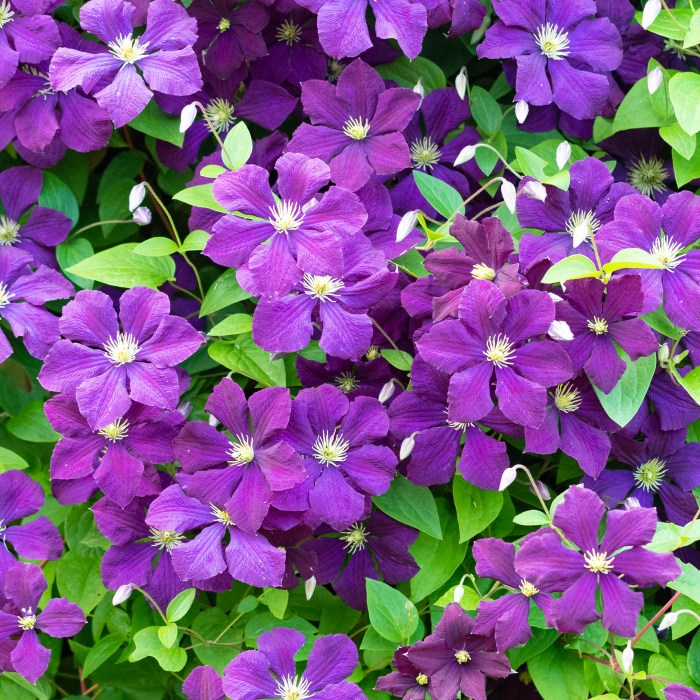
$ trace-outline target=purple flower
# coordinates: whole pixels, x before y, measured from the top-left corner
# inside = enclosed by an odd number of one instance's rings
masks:
[[[101,39],[108,46],[96,54],[68,48],[58,48],[52,59],[49,74],[52,87],[57,91],[66,91],[79,85],[88,93],[94,92],[98,103],[110,116],[116,127],[122,126],[139,115],[150,101],[154,91],[168,95],[191,95],[201,88],[202,84],[196,56],[192,48],[197,36],[195,19],[188,16],[184,8],[172,0],[153,0],[148,7],[147,29],[142,36],[134,37],[133,18],[136,7],[126,0],[91,0],[80,9],[81,27]],[[143,77],[136,71],[137,65],[143,73]]]
[[[461,607],[458,603],[450,603],[446,608],[442,618],[435,628],[434,633],[410,647],[407,653],[408,658],[429,680],[434,688],[433,697],[440,700],[455,698],[460,691],[467,697],[477,700],[486,700],[486,678],[504,678],[510,674],[510,665],[506,656],[497,650],[493,637],[475,633],[475,622]]]
[[[336,86],[324,81],[312,80],[302,84],[302,104],[313,125],[302,123],[294,133],[288,150],[304,153],[329,163],[331,178],[336,184],[354,191],[363,186],[374,172],[378,175],[391,175],[411,166],[410,151],[402,133],[420,104],[420,96],[406,88],[385,88],[383,80],[376,71],[361,60],[356,60],[343,70]]]
[[[227,696],[243,700],[260,700],[264,698],[302,699],[312,697],[316,700],[366,700],[364,693],[355,685],[345,680],[358,666],[358,653],[355,644],[344,634],[327,635],[317,638],[309,657],[305,670],[299,675],[293,658],[305,643],[305,636],[295,629],[276,628],[260,635],[257,642],[258,650],[245,651],[234,658],[224,670],[223,688]]]
[[[281,387],[266,388],[252,394],[247,401],[241,388],[230,379],[223,379],[214,389],[206,404],[206,410],[220,422],[233,438],[223,434],[212,425],[202,422],[187,423],[174,443],[175,455],[186,473],[193,475],[187,481],[187,493],[204,502],[214,502],[217,498],[226,502],[228,509],[235,513],[237,526],[249,533],[256,533],[267,515],[274,492],[289,490],[307,478],[299,457],[291,446],[279,439],[288,424],[292,408],[289,390]]]
[[[32,273],[29,266],[33,259],[29,252],[5,246],[0,246],[0,318],[6,321],[15,337],[22,337],[26,348],[31,355],[40,359],[44,359],[49,349],[59,338],[58,319],[42,306],[47,302],[58,299],[67,299],[73,295],[73,285],[55,270],[42,265]],[[0,362],[4,362],[12,353],[12,347],[0,329]]]
[[[85,616],[79,606],[62,598],[50,599],[41,613],[37,613],[37,605],[47,586],[40,566],[19,562],[7,570],[4,580],[4,595],[8,602],[0,613],[0,639],[19,637],[10,658],[14,670],[30,682],[35,683],[45,672],[48,667],[51,655],[51,651],[40,644],[36,629],[54,638],[70,637],[78,633],[86,623]]]
[[[225,700],[225,696],[222,683],[222,679],[214,668],[210,666],[197,666],[188,675],[183,684],[182,689],[188,700]]]
[[[602,256],[610,257],[620,250],[631,247],[643,249],[658,258],[664,269],[640,270],[644,300],[641,311],[645,313],[654,310],[663,301],[665,311],[672,322],[686,330],[700,330],[700,250],[684,250],[695,242],[700,232],[700,197],[686,191],[671,195],[662,206],[641,195],[631,195],[620,200],[615,209],[615,219],[602,229],[597,239]]]
[[[366,212],[355,195],[339,187],[332,187],[319,199],[319,190],[328,183],[330,172],[328,166],[320,160],[297,154],[286,154],[277,161],[279,199],[274,198],[268,180],[268,172],[259,166],[247,165],[236,171],[223,174],[213,183],[216,200],[229,211],[239,212],[254,219],[229,214],[218,221],[204,251],[214,262],[231,267],[238,267],[247,263],[254,284],[261,294],[274,296],[287,293],[303,277],[303,273],[338,276],[343,274],[342,240],[358,231],[366,220]]]
[[[270,543],[285,553],[285,571],[281,587],[290,590],[296,588],[299,583],[299,575],[303,581],[309,581],[316,573],[318,565],[318,558],[315,552],[306,546],[306,542],[313,533],[312,529],[304,525],[295,525],[287,529],[266,530],[262,532]],[[280,523],[287,527],[288,523]]]
[[[566,381],[572,377],[571,365],[563,349],[551,340],[528,340],[546,333],[555,315],[554,303],[546,293],[533,290],[522,291],[507,300],[494,283],[476,279],[466,287],[459,305],[459,320],[448,319],[437,324],[417,342],[421,356],[439,370],[451,374],[448,396],[449,406],[448,419],[453,422],[470,423],[486,417],[493,409],[491,390],[492,376],[496,378],[495,392],[500,410],[507,418],[520,425],[537,428],[544,422],[548,398],[546,388]]]
[[[613,633],[629,639],[636,634],[638,618],[644,603],[644,594],[629,587],[663,586],[682,573],[672,553],[658,554],[643,548],[653,537],[658,523],[654,508],[633,508],[629,510],[614,510],[607,513],[605,534],[599,543],[598,531],[606,509],[604,503],[594,492],[584,488],[570,487],[554,514],[553,523],[580,551],[565,546],[556,532],[547,530],[527,539],[515,556],[515,565],[518,571],[536,587],[564,591],[563,595],[551,604],[550,616],[559,631],[580,634],[586,626],[600,617],[596,604],[596,594],[599,588],[602,600],[602,625]]]
[[[368,313],[369,309],[381,300],[394,285],[397,275],[387,269],[385,256],[373,248],[363,234],[359,233],[345,241],[342,247],[343,273],[337,276],[305,273],[301,282],[294,287],[290,295],[272,299],[262,298],[256,307],[253,319],[253,339],[258,346],[270,352],[295,352],[307,346],[314,331],[314,320],[321,327],[320,346],[327,354],[343,359],[358,360],[369,349],[373,335],[373,325]]]
[[[409,659],[407,653],[411,647],[400,647],[393,655],[392,665],[396,670],[384,676],[378,678],[375,688],[389,693],[394,696],[404,698],[408,700],[425,700],[428,693],[430,693],[430,697],[439,700],[440,696],[434,695],[435,691],[434,685],[428,676],[421,672],[420,668]]]
[[[172,410],[176,407],[180,393],[177,365],[193,354],[203,342],[202,335],[183,318],[169,315],[170,301],[166,294],[144,287],[134,287],[121,295],[119,321],[111,299],[103,292],[88,290],[79,291],[74,300],[65,306],[58,326],[65,339],[60,340],[52,347],[39,374],[40,382],[47,390],[75,394],[79,410],[93,430],[103,428],[124,416],[133,402]]]
[[[607,285],[595,279],[574,280],[568,283],[565,301],[557,304],[557,319],[567,322],[575,338],[561,343],[570,357],[574,371],[583,370],[595,386],[605,393],[609,393],[621,378],[628,365],[617,355],[616,342],[627,353],[632,361],[655,352],[659,345],[654,334],[642,319],[631,317],[640,311],[642,303],[642,283],[638,275],[614,276]]]
[[[388,432],[389,420],[384,407],[375,399],[362,395],[351,402],[338,388],[328,385],[312,389],[305,389],[299,392],[294,402],[289,426],[282,437],[304,457],[303,462],[309,479],[290,493],[303,503],[306,497],[311,510],[307,517],[311,524],[326,523],[339,532],[364,517],[369,496],[381,495],[386,492],[395,473],[396,457],[388,447],[374,443],[384,439]]]
[[[545,186],[547,196],[544,202],[523,196],[518,197],[517,215],[520,226],[544,231],[540,236],[525,232],[520,242],[519,257],[522,268],[526,271],[540,261],[545,260],[555,263],[572,254],[583,254],[594,260],[591,239],[604,224],[612,220],[614,207],[623,195],[633,194],[633,187],[624,183],[616,183],[607,167],[600,161],[594,158],[587,158],[574,162],[570,168],[571,184],[567,192],[552,186]],[[533,178],[525,177],[521,183],[520,190]],[[584,240],[579,243],[578,238],[580,230],[586,233]]]
[[[608,98],[609,86],[607,73],[616,69],[622,61],[621,38],[617,28],[606,18],[593,18],[597,10],[595,0],[552,0],[546,3],[536,0],[525,0],[515,3],[504,0],[494,0],[494,9],[499,19],[487,32],[477,51],[479,58],[515,59],[517,66],[515,99],[537,106],[554,104],[577,119],[591,119],[601,114]]]
[[[663,690],[665,700],[700,700],[700,693],[686,686],[677,683],[673,683],[666,686]]]

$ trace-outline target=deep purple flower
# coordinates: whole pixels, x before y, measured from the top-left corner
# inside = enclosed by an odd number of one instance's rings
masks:
[[[173,410],[181,394],[176,366],[195,352],[203,342],[202,336],[183,318],[169,315],[170,301],[166,294],[144,287],[133,287],[121,295],[119,321],[111,299],[103,292],[88,290],[79,291],[74,300],[65,306],[58,326],[65,339],[57,341],[49,353],[39,375],[40,382],[47,390],[75,394],[79,409],[93,430],[103,428],[125,415],[133,402]]]
[[[460,691],[467,697],[477,700],[486,700],[486,678],[504,678],[510,674],[510,665],[506,656],[496,650],[494,637],[475,633],[475,622],[461,607],[458,603],[450,603],[446,608],[442,618],[431,635],[410,647],[407,653],[408,658],[432,683],[434,689],[433,697],[440,700],[455,699]]]
[[[410,647],[401,647],[394,652],[392,665],[396,670],[384,676],[378,677],[375,689],[389,693],[393,696],[403,698],[407,700],[425,700],[428,693],[437,699],[434,686],[430,679],[409,659],[407,653]]]
[[[302,281],[293,288],[292,294],[273,299],[262,298],[256,307],[253,319],[253,339],[258,346],[270,352],[295,352],[307,346],[314,331],[313,325],[317,318],[321,329],[319,345],[327,354],[343,359],[358,360],[370,347],[374,331],[368,310],[382,299],[396,282],[397,275],[387,269],[386,260],[380,251],[375,250],[363,234],[359,233],[345,241],[342,247],[343,273],[337,276],[305,273]]]
[[[283,156],[277,162],[279,200],[274,198],[268,180],[267,170],[254,165],[247,165],[234,172],[222,174],[213,184],[216,200],[229,211],[235,211],[254,218],[245,218],[231,214],[218,221],[203,252],[216,262],[231,267],[239,267],[247,262],[254,284],[262,295],[278,295],[286,293],[303,277],[303,273],[338,276],[343,274],[342,241],[359,230],[366,220],[366,212],[355,195],[339,187],[331,187],[319,200],[319,190],[329,182],[330,170],[321,160],[309,158],[300,154],[291,153]]]
[[[280,587],[289,590],[296,588],[300,578],[304,581],[309,581],[315,576],[318,565],[318,558],[315,552],[305,545],[313,533],[312,529],[304,525],[295,525],[287,529],[263,530],[263,533],[270,543],[285,553],[286,563],[284,576]],[[285,521],[284,526],[288,526]]]
[[[288,424],[292,408],[289,390],[281,387],[266,388],[252,394],[247,401],[242,389],[230,379],[225,378],[215,387],[206,404],[206,410],[219,421],[232,437],[220,432],[212,425],[202,422],[187,422],[174,444],[175,454],[185,472],[192,475],[187,481],[187,493],[204,502],[225,501],[231,512],[236,514],[236,525],[247,532],[254,533],[259,529],[268,512],[274,492],[287,491],[307,478],[299,457],[291,446],[281,440],[280,435]]]
[[[479,58],[514,59],[517,63],[516,88],[515,99],[539,106],[554,103],[564,111],[579,119],[591,119],[602,113],[609,94],[608,73],[618,68],[622,60],[621,37],[615,26],[606,18],[593,18],[597,9],[594,0],[551,0],[545,4],[542,0],[525,0],[515,3],[504,0],[494,0],[494,10],[499,19],[487,32],[477,51]]]
[[[616,183],[607,167],[601,161],[594,158],[585,158],[572,164],[570,168],[571,184],[567,192],[552,186],[545,186],[547,196],[544,202],[524,196],[518,198],[517,216],[521,227],[544,231],[540,236],[528,232],[524,233],[520,242],[519,257],[522,268],[526,271],[538,262],[545,260],[555,263],[572,254],[583,254],[594,260],[591,239],[604,224],[612,220],[614,208],[622,196],[634,193],[633,188],[625,183]],[[520,190],[533,178],[525,177],[521,183]],[[581,232],[586,235],[583,241],[578,240]]]
[[[227,696],[241,700],[260,700],[264,698],[302,699],[312,697],[316,700],[366,700],[364,693],[355,685],[345,680],[358,666],[358,653],[355,645],[345,634],[336,634],[319,637],[313,646],[305,670],[300,675],[295,667],[294,656],[305,643],[305,636],[297,630],[285,628],[276,628],[263,634],[257,639],[258,650],[245,651],[234,658],[224,671],[223,688]]]
[[[526,540],[516,555],[515,564],[518,571],[536,587],[548,586],[552,590],[564,591],[563,595],[552,603],[550,613],[558,631],[580,634],[587,624],[599,619],[595,596],[600,587],[602,602],[602,625],[613,633],[629,639],[636,634],[638,618],[644,603],[644,594],[629,587],[663,586],[682,573],[673,555],[654,553],[644,548],[653,538],[657,525],[656,511],[652,508],[633,508],[629,510],[615,510],[607,512],[605,533],[599,544],[598,531],[606,509],[604,503],[592,490],[571,486],[554,514],[553,523],[580,551],[565,546],[556,532],[547,530]]]
[[[183,684],[182,689],[188,700],[225,700],[226,697],[223,689],[222,680],[218,673],[212,666],[196,666],[188,675]]]
[[[304,457],[303,462],[309,479],[289,494],[303,503],[306,497],[311,510],[307,515],[310,524],[326,523],[336,530],[343,530],[364,517],[368,496],[380,495],[386,492],[395,473],[396,457],[390,448],[372,443],[385,439],[389,428],[389,420],[385,409],[376,399],[361,396],[350,402],[340,389],[328,384],[314,389],[305,389],[299,392],[293,404],[290,424],[282,437]]]
[[[700,700],[700,693],[686,686],[677,683],[673,683],[666,686],[662,691],[666,700]]]
[[[644,296],[644,303],[641,311],[645,313],[656,309],[663,299],[664,309],[672,322],[686,330],[700,330],[700,250],[684,250],[695,242],[700,234],[700,198],[691,192],[685,191],[671,195],[662,206],[641,195],[631,195],[620,200],[615,208],[615,219],[603,228],[597,238],[602,256],[611,257],[617,252],[626,248],[640,248],[650,253],[663,265],[663,269],[646,269],[640,271]]]
[[[110,116],[116,127],[122,126],[139,115],[150,101],[154,91],[170,95],[191,95],[201,88],[202,83],[197,59],[192,47],[197,38],[196,20],[190,17],[182,6],[172,0],[153,0],[148,7],[147,29],[142,36],[135,37],[133,25],[135,6],[126,0],[91,0],[80,9],[81,27],[101,39],[108,46],[97,54],[63,47],[57,50],[52,59],[49,74],[53,90],[66,91],[79,85],[88,93],[94,92],[98,103]],[[143,73],[143,77],[136,71],[137,65]]]
[[[22,337],[26,348],[31,355],[40,359],[44,359],[49,349],[59,338],[58,319],[42,306],[47,302],[59,299],[66,299],[72,296],[74,290],[72,284],[56,271],[42,265],[33,272],[29,269],[33,258],[29,252],[6,246],[0,246],[0,318],[6,321],[15,337]],[[4,334],[0,329],[0,362],[4,362],[12,353],[12,347]]]
[[[18,562],[6,571],[4,582],[4,595],[8,602],[0,612],[0,640],[18,636],[18,641],[11,654],[10,660],[15,671],[32,683],[36,682],[45,672],[48,667],[52,651],[40,644],[36,629],[54,638],[70,637],[78,633],[86,623],[85,616],[79,606],[62,598],[50,599],[41,613],[37,613],[37,605],[47,586],[44,576],[39,566],[22,562]]]
[[[356,60],[344,69],[335,86],[326,81],[312,80],[302,84],[302,104],[313,125],[302,123],[294,133],[288,149],[319,158],[330,164],[331,178],[336,184],[354,191],[363,186],[374,172],[378,175],[391,175],[411,166],[410,150],[402,133],[420,104],[420,96],[406,88],[385,88],[384,82],[377,72],[361,60]]]
[[[573,340],[561,342],[568,354],[575,371],[583,370],[595,386],[605,393],[609,393],[619,381],[627,366],[619,356],[616,347],[616,342],[627,353],[632,361],[655,352],[658,347],[658,341],[643,319],[632,317],[642,309],[642,283],[638,275],[614,276],[607,285],[595,279],[573,280],[567,283],[566,301],[557,303],[557,319],[566,321],[574,336]]]
[[[476,279],[466,287],[459,304],[459,320],[448,319],[437,324],[416,343],[422,357],[439,370],[451,374],[448,396],[449,406],[448,419],[453,422],[470,423],[486,417],[493,409],[491,390],[492,379],[495,374],[498,406],[505,416],[517,424],[537,428],[544,422],[548,397],[546,388],[566,381],[572,377],[571,365],[563,349],[551,340],[527,340],[546,334],[554,318],[554,302],[546,293],[533,290],[522,291],[507,300],[494,283]]]

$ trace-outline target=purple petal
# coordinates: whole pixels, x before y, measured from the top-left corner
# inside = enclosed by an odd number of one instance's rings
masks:
[[[37,628],[53,637],[63,638],[73,636],[79,632],[87,622],[82,610],[77,604],[68,601],[62,598],[58,598],[49,601],[42,612],[37,616],[36,623]]]

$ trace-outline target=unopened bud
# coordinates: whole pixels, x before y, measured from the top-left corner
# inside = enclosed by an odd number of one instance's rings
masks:
[[[464,99],[466,95],[467,85],[467,70],[465,65],[460,71],[455,80],[455,88],[460,98]]]
[[[182,133],[186,132],[193,123],[197,114],[197,108],[196,103],[190,103],[183,108],[181,113],[179,131]]]
[[[465,594],[465,590],[464,586],[460,583],[459,585],[455,587],[453,598],[453,602],[460,603]]]
[[[631,641],[628,641],[626,646],[622,653],[621,657],[621,661],[622,669],[626,674],[629,673],[632,668],[634,657],[634,650],[631,645]]]
[[[422,83],[422,79],[423,78],[419,77],[417,82],[414,86],[413,88],[413,92],[419,95],[420,95],[421,98],[425,97],[425,90]]]
[[[548,292],[548,295],[552,300],[555,304],[564,300],[563,299],[560,295],[558,295],[552,292]]]
[[[218,419],[212,414],[210,414],[209,417],[208,421],[209,425],[215,428],[220,424]]]
[[[408,437],[403,440],[400,447],[400,455],[399,453],[400,460],[404,460],[408,458],[411,454],[415,446],[415,436],[419,433],[413,433]]]
[[[501,185],[500,192],[503,200],[511,214],[514,214],[516,209],[516,203],[517,193],[514,185],[510,182],[506,180],[503,180]]]
[[[659,625],[658,630],[661,631],[667,629],[677,622],[679,617],[679,613],[673,612],[669,612],[663,617]]]
[[[670,350],[667,344],[665,343],[660,345],[657,351],[657,355],[660,365],[664,365],[668,362],[670,355]]]
[[[569,160],[571,156],[571,147],[568,141],[563,141],[558,145],[556,152],[556,163],[559,170],[563,169]]]
[[[560,320],[555,320],[550,325],[548,331],[548,336],[554,340],[561,341],[570,341],[574,339],[574,336],[567,322]]]
[[[629,497],[625,499],[624,505],[626,510],[630,510],[641,507],[640,501],[635,497]]]
[[[146,191],[146,187],[145,183],[141,182],[134,186],[131,190],[129,195],[129,199],[128,203],[129,209],[132,212],[142,203],[145,197]]]
[[[187,401],[183,401],[177,406],[176,410],[186,419],[190,413],[192,408],[192,404]]]
[[[115,606],[119,605],[127,600],[130,596],[133,590],[133,584],[124,584],[117,589],[114,595],[111,603]]]
[[[575,248],[585,241],[589,237],[591,233],[591,229],[590,225],[586,222],[581,222],[575,226],[572,235],[572,247]]]
[[[406,213],[402,216],[397,228],[396,237],[396,242],[401,242],[415,229],[418,219],[419,210],[413,210]]]
[[[396,388],[395,381],[392,379],[385,383],[380,392],[378,398],[379,402],[383,404],[387,401],[394,395]]]
[[[658,16],[663,8],[660,0],[648,0],[643,9],[641,25],[644,29],[648,29]]]
[[[526,120],[529,112],[529,104],[525,101],[521,100],[516,102],[515,109],[515,115],[517,120],[520,125]]]
[[[137,207],[133,212],[132,216],[134,222],[141,226],[145,226],[150,224],[152,219],[152,215],[150,210],[146,207]]]
[[[529,198],[538,200],[544,202],[547,196],[547,192],[545,186],[537,180],[529,180],[523,187],[523,193]]]
[[[467,145],[460,151],[453,164],[455,166],[463,164],[473,159],[475,155],[476,151],[476,145]]]
[[[311,578],[305,581],[305,594],[307,601],[311,599],[315,590],[316,586],[316,580],[313,575]]]
[[[515,465],[504,470],[499,485],[499,491],[503,491],[507,489],[515,480],[517,475],[517,470],[520,465]]]
[[[547,486],[543,482],[539,481],[535,481],[535,485],[538,493],[535,493],[535,489],[531,484],[530,488],[531,492],[535,495],[539,494],[539,495],[544,501],[550,500],[551,496],[550,492]]]
[[[663,74],[661,68],[657,65],[648,75],[647,81],[648,89],[649,93],[653,95],[659,88],[663,81]]]

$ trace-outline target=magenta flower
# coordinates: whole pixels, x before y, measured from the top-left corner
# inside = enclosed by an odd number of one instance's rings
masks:
[[[85,416],[91,429],[98,430],[123,417],[134,401],[159,408],[174,410],[180,397],[180,389],[177,366],[195,352],[203,342],[203,337],[184,318],[169,315],[170,301],[166,294],[144,287],[134,287],[121,295],[119,321],[111,299],[103,292],[88,290],[79,291],[75,299],[65,307],[58,325],[64,338],[52,347],[39,374],[39,381],[47,390],[75,394],[80,413]]]
[[[188,675],[183,684],[182,689],[188,700],[225,700],[226,698],[223,688],[222,679],[214,668],[210,666],[197,666]]]

